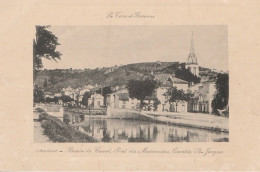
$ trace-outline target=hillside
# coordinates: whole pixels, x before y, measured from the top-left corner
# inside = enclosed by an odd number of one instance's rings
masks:
[[[35,83],[41,87],[42,87],[45,79],[46,78],[48,82],[48,86],[44,89],[47,91],[54,92],[54,93],[58,92],[64,88],[71,86],[72,88],[76,88],[84,86],[90,84],[94,86],[96,84],[103,85],[120,86],[126,84],[128,80],[135,79],[140,79],[146,76],[148,76],[152,73],[163,73],[174,74],[178,69],[182,68],[184,64],[176,62],[151,62],[149,63],[141,63],[131,64],[120,66],[115,66],[108,68],[102,68],[79,70],[68,69],[44,70],[40,71],[36,79]],[[202,76],[215,76],[210,69],[204,68],[200,68]],[[186,79],[179,77],[182,79]]]

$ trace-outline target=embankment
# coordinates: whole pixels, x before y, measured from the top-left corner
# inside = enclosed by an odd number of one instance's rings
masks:
[[[175,125],[189,127],[203,129],[222,132],[229,132],[228,125],[228,118],[207,114],[189,113],[182,113],[162,112],[158,112],[144,111],[140,112],[132,110],[124,109],[118,109],[108,108],[106,118],[125,119],[131,119],[142,120],[151,121],[170,124]]]
[[[53,142],[97,142],[96,140],[77,130],[77,128],[68,124],[63,123],[62,121],[57,118],[46,113],[43,109],[37,108],[38,112],[40,112],[39,119],[40,122],[42,127],[44,130],[44,134],[49,137],[49,139]]]
[[[106,116],[107,118],[120,119],[127,119],[144,120],[153,121],[153,120],[152,116],[136,111],[128,109],[120,109],[108,108],[107,111],[107,116]]]
[[[224,132],[229,132],[229,122],[228,118],[224,117],[217,116],[209,114],[191,113],[184,113],[164,112],[152,112],[148,111],[150,112],[142,112],[149,116],[153,116],[154,119],[159,122],[167,123],[175,125],[197,128],[215,131]]]

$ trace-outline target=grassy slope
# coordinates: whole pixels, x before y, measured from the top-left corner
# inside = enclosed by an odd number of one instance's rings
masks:
[[[106,74],[104,73],[110,68],[103,68],[95,69],[84,71],[80,73],[75,73],[67,72],[63,73],[60,71],[48,70],[40,72],[35,82],[40,86],[42,86],[44,79],[47,78],[48,82],[51,77],[55,77],[57,82],[53,84],[49,83],[49,88],[46,90],[53,92],[59,92],[63,88],[70,86],[74,88],[87,85],[89,84],[93,85],[97,84],[112,85],[121,85],[126,84],[128,80],[141,78],[151,73],[151,71],[155,72],[161,70],[165,67],[173,63],[170,62],[163,62],[159,64],[155,62],[153,63],[140,63],[132,64],[121,66],[114,71],[110,73]]]
[[[42,86],[44,79],[47,78],[48,80],[52,77],[54,77],[57,83],[52,84],[49,81],[49,87],[45,90],[53,92],[59,92],[63,88],[70,86],[74,88],[84,86],[90,84],[94,86],[96,84],[111,85],[113,86],[126,84],[128,80],[133,79],[139,79],[145,76],[150,75],[153,70],[154,73],[158,72],[163,73],[173,73],[179,65],[179,63],[173,62],[163,62],[159,63],[155,62],[148,63],[140,63],[124,65],[119,67],[112,72],[107,74],[104,73],[110,68],[91,69],[78,73],[74,73],[68,72],[62,73],[60,69],[60,71],[48,70],[40,72],[38,78],[37,76],[36,83],[41,86]],[[204,77],[204,75],[209,75],[216,76],[210,69],[204,68],[200,68],[201,73]]]
[[[97,142],[96,140],[83,133],[79,131],[75,128],[74,127],[64,123],[58,119],[54,117],[47,114],[47,113],[40,109],[36,109],[41,113],[39,117],[39,120],[43,129],[44,129],[44,134],[48,136],[51,141],[56,142],[82,142],[80,143],[87,142]]]

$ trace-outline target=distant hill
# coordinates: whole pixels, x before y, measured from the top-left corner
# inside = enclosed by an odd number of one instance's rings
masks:
[[[98,84],[116,86],[116,85],[120,86],[126,84],[128,80],[135,79],[140,79],[147,76],[151,76],[151,73],[167,73],[174,74],[183,64],[176,62],[161,62],[157,62],[143,63],[138,63],[119,66],[115,66],[108,68],[108,67],[92,69],[79,70],[67,69],[44,70],[40,71],[37,77],[35,82],[38,86],[43,87],[43,83],[46,77],[48,82],[48,86],[44,89],[47,91],[53,92],[55,93],[60,91],[64,88],[71,86],[72,88],[76,88],[84,86],[89,84],[93,85]],[[203,76],[216,76],[210,69],[204,68],[200,68],[200,71]]]

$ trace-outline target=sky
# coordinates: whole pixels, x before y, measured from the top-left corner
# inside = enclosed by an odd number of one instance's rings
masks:
[[[82,69],[87,68],[108,67],[116,65],[123,65],[132,63],[149,62],[154,62],[158,61],[165,62],[185,62],[189,54],[192,34],[193,31],[194,46],[199,65],[203,67],[207,67],[213,69],[224,70],[228,70],[228,27],[223,25],[195,26],[161,26],[141,25],[117,26],[51,26],[50,30],[57,36],[60,44],[56,49],[62,53],[61,59],[57,62],[48,60],[43,60],[43,64],[45,69],[65,68]]]

